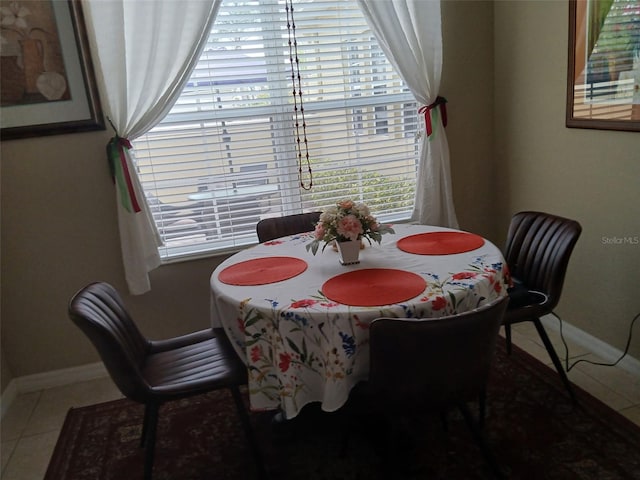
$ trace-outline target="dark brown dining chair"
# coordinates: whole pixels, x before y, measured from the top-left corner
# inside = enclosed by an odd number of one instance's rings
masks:
[[[125,397],[145,405],[141,439],[141,447],[145,448],[144,480],[151,480],[154,460],[156,431],[160,406],[165,402],[226,388],[231,391],[242,424],[255,460],[259,478],[265,478],[265,472],[246,408],[238,388],[246,382],[246,368],[233,349],[222,330],[207,329],[165,340],[149,340],[143,336],[128,313],[118,292],[109,283],[97,282],[88,285],[75,294],[69,303],[69,316],[86,335],[97,350],[112,379]]]
[[[526,211],[515,214],[512,218],[508,232],[504,255],[514,284],[509,290],[510,301],[504,320],[507,353],[511,353],[511,324],[528,321],[533,322],[540,337],[573,402],[577,400],[566,373],[540,319],[544,315],[550,314],[559,302],[570,257],[582,230],[580,224],[573,220],[542,212]]]
[[[260,243],[266,242],[280,237],[313,231],[319,219],[321,212],[309,212],[307,213],[296,214],[279,217],[266,218],[259,221],[256,226],[257,235]]]
[[[399,424],[398,416],[418,416],[427,412],[443,412],[452,407],[458,408],[487,462],[497,477],[501,477],[502,473],[483,433],[486,387],[499,330],[509,300],[504,296],[478,309],[460,314],[435,319],[381,318],[374,320],[370,327],[370,367],[369,378],[365,385],[365,391],[374,411],[382,412],[392,427]],[[466,404],[471,401],[479,401],[480,411],[476,420]]]

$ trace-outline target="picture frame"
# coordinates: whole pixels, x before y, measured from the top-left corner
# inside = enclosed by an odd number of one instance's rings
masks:
[[[581,128],[628,131],[640,131],[640,0],[569,0],[569,42],[567,84],[566,126],[570,128]]]
[[[23,0],[11,1],[1,0],[5,17],[2,22],[2,67],[0,71],[0,88],[2,92],[2,103],[0,107],[0,140],[6,140],[90,131],[105,130],[105,124],[90,54],[89,43],[80,0]]]

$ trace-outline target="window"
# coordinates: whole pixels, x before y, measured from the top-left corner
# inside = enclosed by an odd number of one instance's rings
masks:
[[[381,222],[408,219],[413,208],[418,151],[415,135],[418,127],[416,101],[382,53],[355,1],[302,0],[294,2],[295,31],[302,87],[302,113],[298,96],[298,128],[294,108],[292,73],[297,62],[294,48],[292,68],[285,4],[276,0],[222,2],[207,44],[181,96],[166,117],[151,131],[134,141],[137,168],[156,223],[165,243],[160,253],[165,260],[190,255],[233,249],[256,242],[255,224],[262,218],[322,209],[336,201],[347,197],[367,202]],[[305,186],[309,181],[305,144],[305,129],[313,181],[311,190],[300,188],[300,170]]]

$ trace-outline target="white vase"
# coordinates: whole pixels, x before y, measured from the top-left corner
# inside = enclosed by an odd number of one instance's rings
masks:
[[[361,247],[361,243],[359,239],[355,241],[336,242],[340,259],[340,263],[343,265],[358,264],[359,262],[359,254]]]

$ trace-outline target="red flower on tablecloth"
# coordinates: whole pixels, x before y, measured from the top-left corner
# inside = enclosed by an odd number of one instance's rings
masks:
[[[499,282],[495,282],[494,285],[494,289],[497,293],[501,293],[502,289],[502,284]]]
[[[260,347],[256,345],[252,347],[250,351],[250,355],[252,362],[256,362],[260,359],[262,355],[262,351]]]
[[[370,327],[371,326],[367,323],[364,323],[360,320],[358,316],[354,314],[353,317],[353,318],[355,321],[355,325],[360,328],[365,329],[369,329]]]
[[[452,278],[455,280],[459,280],[472,279],[476,277],[478,273],[474,272],[461,272],[453,275]]]
[[[334,302],[321,302],[318,304],[322,307],[327,308],[333,308],[338,306],[341,304]]]
[[[445,298],[441,296],[437,296],[432,302],[432,309],[436,311],[445,308],[447,304],[447,302]]]
[[[508,288],[513,287],[513,283],[508,265],[505,262],[502,266],[502,271],[505,284],[506,286],[507,284]]]
[[[274,241],[270,241],[264,242],[265,247],[266,246],[270,246],[279,245],[283,243],[285,243],[281,240],[272,240]]]
[[[309,299],[302,299],[304,300],[299,300],[291,304],[290,308],[295,308],[293,309],[300,308],[305,308],[310,307],[314,305],[319,302],[317,300]]]
[[[280,360],[279,367],[282,372],[286,372],[289,369],[291,361],[291,355],[287,353],[281,353],[279,356]]]

